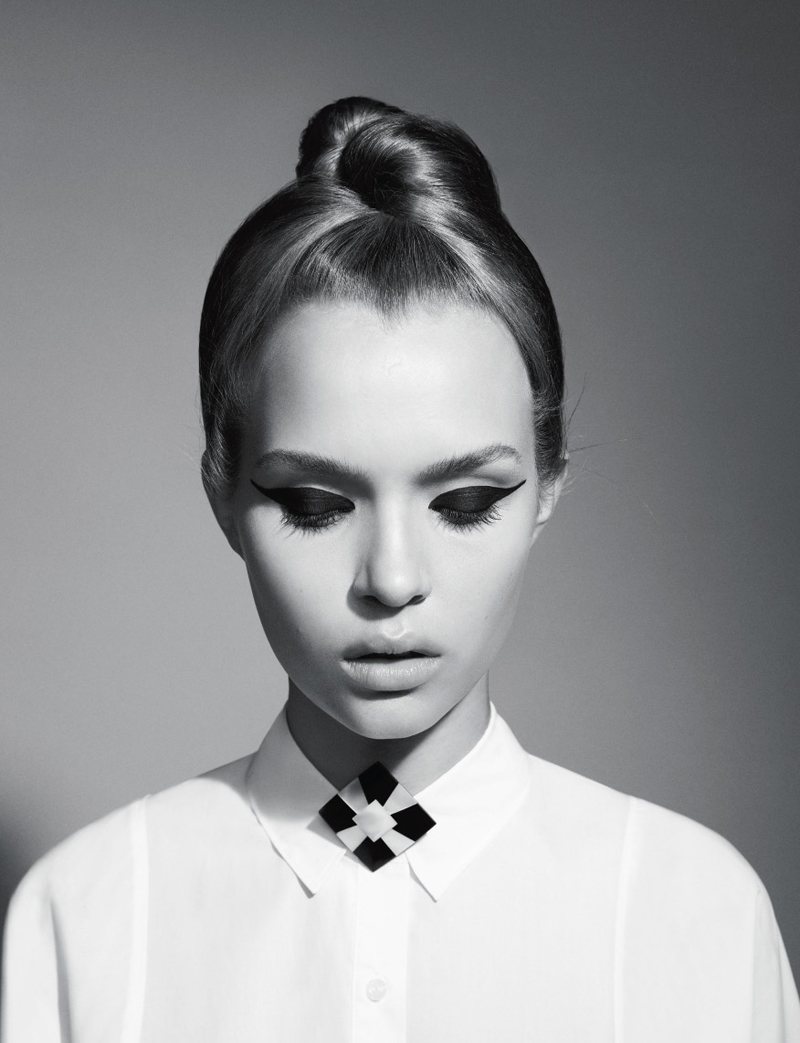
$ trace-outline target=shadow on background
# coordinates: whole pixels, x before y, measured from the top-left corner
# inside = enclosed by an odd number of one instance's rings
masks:
[[[31,863],[30,848],[24,842],[22,829],[8,817],[5,811],[0,817],[0,836],[3,840],[0,844],[0,936],[3,936],[8,905],[14,890]],[[3,962],[3,954],[0,950],[0,977],[2,976]]]

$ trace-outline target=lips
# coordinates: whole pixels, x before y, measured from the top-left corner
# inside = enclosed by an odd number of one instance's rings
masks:
[[[341,668],[358,687],[373,693],[403,693],[419,687],[432,678],[440,668],[442,661],[441,655],[420,653],[414,654],[417,649],[405,653],[391,654],[366,652],[359,656],[348,657],[341,661]],[[357,647],[348,651],[359,651]]]
[[[344,653],[344,658],[350,660],[379,661],[386,662],[397,661],[403,658],[415,658],[440,655],[439,651],[423,639],[411,633],[406,633],[395,637],[381,634],[375,635],[363,641],[348,647]]]
[[[369,661],[390,662],[395,660],[413,658],[425,657],[425,653],[413,651],[406,653],[392,653],[388,654],[378,653],[369,653],[355,658],[365,661]]]

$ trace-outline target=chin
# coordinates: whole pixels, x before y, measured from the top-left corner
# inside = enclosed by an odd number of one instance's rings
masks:
[[[333,716],[345,727],[364,738],[374,740],[392,740],[409,738],[427,731],[440,721],[455,703],[440,704],[418,688],[405,691],[352,694]]]

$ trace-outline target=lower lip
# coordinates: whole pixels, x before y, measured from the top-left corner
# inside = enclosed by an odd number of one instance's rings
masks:
[[[360,686],[376,691],[393,691],[410,689],[419,686],[433,676],[440,664],[440,656],[399,658],[398,662],[357,659],[342,659],[342,665],[347,672]]]

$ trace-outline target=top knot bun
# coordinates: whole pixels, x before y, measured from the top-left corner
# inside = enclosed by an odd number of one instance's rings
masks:
[[[560,476],[564,469],[563,362],[558,321],[547,285],[535,259],[503,215],[491,169],[475,142],[455,126],[362,97],[349,97],[324,107],[311,119],[301,138],[297,176],[250,214],[230,238],[216,264],[206,291],[200,327],[200,381],[206,448],[203,458],[203,480],[212,499],[231,497],[239,474],[255,369],[260,364],[270,332],[284,311],[314,300],[360,302],[386,316],[402,315],[409,304],[450,302],[486,310],[504,323],[520,349],[530,381],[538,479],[547,485]]]
[[[339,156],[350,140],[369,124],[393,114],[402,116],[403,110],[370,98],[355,96],[341,99],[322,108],[312,116],[300,137],[299,156],[296,172],[298,178],[310,174],[326,174],[335,178]]]
[[[332,180],[356,193],[365,204],[377,210],[399,217],[420,217],[427,205],[452,203],[461,207],[500,210],[500,202],[491,168],[477,145],[460,129],[448,123],[408,113],[396,107],[365,97],[349,97],[325,106],[311,118],[300,139],[300,158],[296,169],[297,177],[316,176]]]

